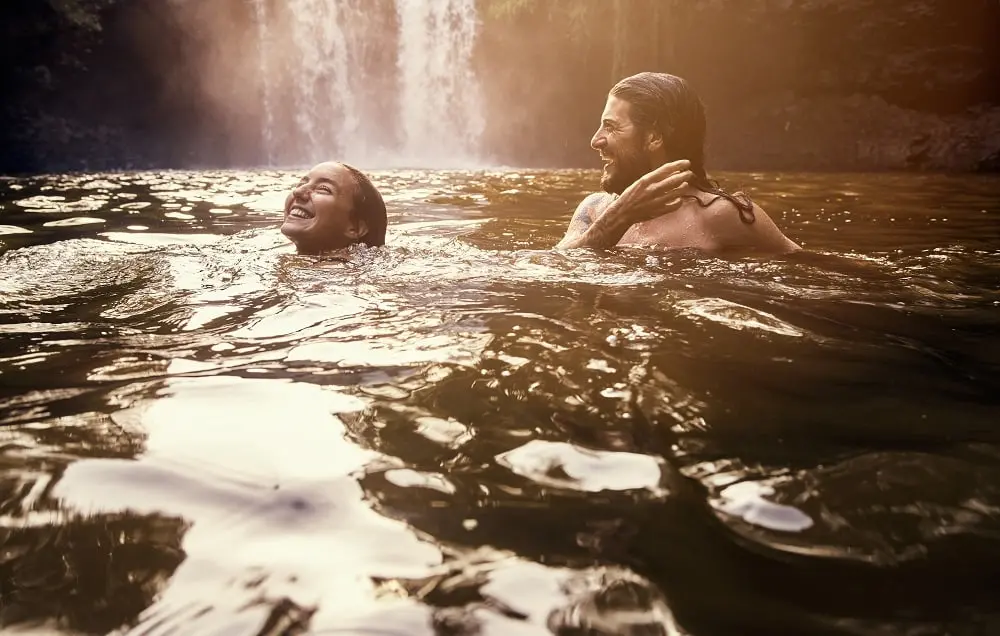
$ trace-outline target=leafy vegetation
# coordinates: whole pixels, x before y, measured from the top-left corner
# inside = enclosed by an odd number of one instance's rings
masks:
[[[482,13],[486,21],[513,22],[520,20],[542,21],[547,24],[554,39],[563,39],[567,46],[589,49],[597,48],[608,54],[608,73],[612,82],[641,68],[653,68],[670,61],[673,50],[672,43],[677,30],[683,28],[685,16],[697,7],[697,0],[480,0]]]
[[[0,7],[0,80],[7,94],[34,101],[57,84],[57,74],[65,68],[78,69],[85,67],[86,57],[98,41],[103,27],[102,15],[119,0],[6,0]],[[17,99],[5,101],[0,116],[20,106]]]
[[[31,164],[32,147],[38,140],[39,130],[45,129],[47,134],[58,135],[67,128],[65,121],[52,121],[50,104],[59,102],[59,93],[65,85],[67,77],[78,74],[87,67],[88,58],[102,36],[108,12],[120,0],[4,0],[0,5],[0,82],[5,98],[0,104],[0,169],[5,165],[21,166]]]
[[[672,72],[689,79],[705,100],[714,142],[713,155],[734,165],[758,165],[768,156],[799,166],[853,166],[866,157],[895,164],[927,145],[924,119],[906,124],[897,109],[970,119],[1000,103],[1000,41],[995,36],[1000,10],[997,0],[913,0],[902,4],[859,0],[477,0],[481,21],[476,53],[488,123],[484,144],[509,161],[543,165],[591,165],[588,141],[608,89],[621,78],[643,70]],[[244,152],[245,141],[229,134],[205,103],[200,60],[213,54],[231,62],[236,77],[247,66],[245,51],[223,50],[212,37],[176,20],[178,0],[1,0],[0,15],[0,170],[48,170],[84,166],[172,165],[205,150],[227,162],[226,144],[204,141],[229,139]],[[248,0],[214,0],[185,6],[211,6],[239,32],[253,31]],[[995,149],[983,146],[990,134],[970,133],[968,144],[942,126],[943,148],[964,144],[996,166]],[[861,151],[850,131],[863,131],[874,152]],[[822,135],[849,116],[842,133]],[[379,6],[392,7],[394,0],[380,0]],[[978,165],[972,158],[955,165]],[[873,135],[889,136],[876,144]],[[962,153],[942,150],[942,157]]]
[[[541,17],[551,24],[563,26],[570,39],[581,40],[591,31],[596,21],[606,10],[607,3],[599,0],[482,0],[482,13],[487,20],[504,20],[511,21],[523,16],[530,15]],[[614,11],[621,11],[622,1],[614,0]]]

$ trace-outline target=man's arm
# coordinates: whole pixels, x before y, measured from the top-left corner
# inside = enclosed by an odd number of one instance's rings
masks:
[[[588,195],[578,206],[571,219],[564,237],[557,245],[556,249],[564,249],[568,248],[594,246],[595,238],[593,230],[595,219],[600,218],[601,213],[610,201],[611,195],[599,192]]]
[[[693,177],[688,160],[680,160],[662,165],[638,179],[615,198],[605,193],[592,194],[582,202],[575,213],[565,236],[556,247],[561,248],[591,247],[601,249],[615,246],[630,227],[636,223],[652,219],[677,209],[681,206],[680,194]]]

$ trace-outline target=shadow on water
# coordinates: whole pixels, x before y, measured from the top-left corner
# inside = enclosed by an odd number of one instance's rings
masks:
[[[13,630],[44,626],[67,633],[666,634],[978,634],[1000,626],[995,590],[1000,576],[1000,445],[996,425],[998,382],[996,259],[995,180],[892,176],[735,175],[808,252],[778,259],[710,258],[693,253],[624,249],[601,254],[550,251],[592,175],[576,172],[376,173],[393,215],[388,248],[356,251],[346,263],[292,255],[272,225],[291,174],[276,171],[57,176],[1,183],[0,438],[0,623]]]

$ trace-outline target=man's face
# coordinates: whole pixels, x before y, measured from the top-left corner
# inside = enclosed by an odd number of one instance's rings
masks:
[[[631,119],[630,114],[631,104],[614,96],[609,96],[602,117],[601,124],[591,141],[591,147],[598,151],[604,164],[601,182],[602,189],[610,193],[619,194],[652,168],[645,146],[645,137]]]
[[[357,185],[350,171],[341,164],[329,162],[314,166],[287,197],[284,208],[284,221],[280,229],[297,247],[299,253],[315,253],[343,248],[359,240],[364,231],[363,226],[359,228],[352,216],[353,203]]]

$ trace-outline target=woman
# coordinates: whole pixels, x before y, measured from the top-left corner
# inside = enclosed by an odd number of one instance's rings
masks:
[[[284,219],[281,230],[295,245],[299,254],[316,254],[338,250],[360,242],[371,247],[384,245],[387,221],[385,204],[380,193],[363,173],[350,165],[334,162],[324,162],[313,167],[287,197],[284,208]]]

